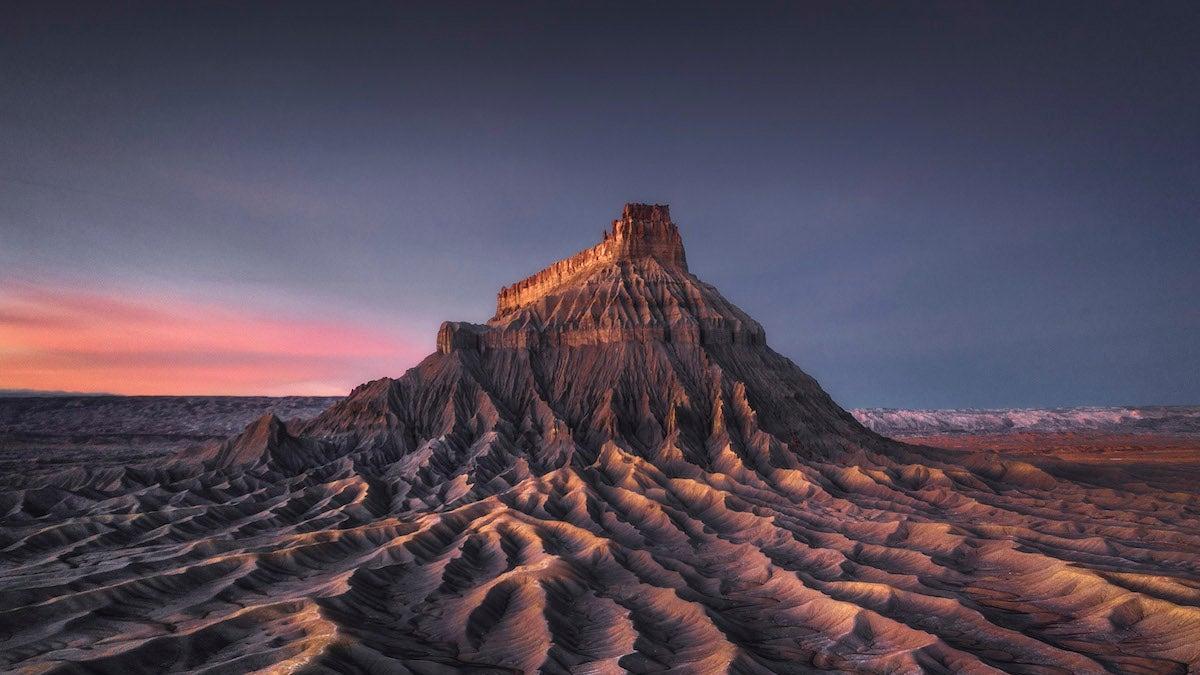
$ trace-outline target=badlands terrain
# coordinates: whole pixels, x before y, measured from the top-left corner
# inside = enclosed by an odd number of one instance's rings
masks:
[[[16,398],[0,402],[0,669],[29,672],[747,672],[846,672],[1185,673],[1200,666],[1200,535],[1194,408],[1075,409],[1066,411],[845,411],[789,359],[770,349],[761,326],[689,271],[680,233],[663,205],[628,205],[599,243],[499,292],[496,315],[485,323],[445,322],[435,352],[407,373],[362,384],[344,399],[104,398]]]
[[[33,395],[0,395],[0,481],[23,479],[32,473],[47,474],[78,464],[121,466],[164,457],[191,447],[233,436],[262,415],[273,414],[285,421],[308,420],[344,397]],[[1045,458],[1072,458],[1077,461],[1140,463],[1152,467],[1177,469],[1200,460],[1200,406],[1126,406],[1040,409],[853,409],[849,412],[865,426],[879,434],[917,444]]]

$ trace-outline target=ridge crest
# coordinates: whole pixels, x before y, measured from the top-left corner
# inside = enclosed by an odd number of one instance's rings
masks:
[[[611,231],[605,230],[598,244],[552,264],[532,275],[501,289],[497,297],[497,317],[534,302],[551,290],[583,270],[597,265],[626,260],[653,258],[662,264],[687,270],[686,257],[677,225],[671,219],[668,204],[626,203],[621,218],[613,221]]]

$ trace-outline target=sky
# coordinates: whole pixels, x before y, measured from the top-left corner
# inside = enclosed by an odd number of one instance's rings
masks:
[[[441,320],[487,320],[499,288],[595,242],[626,201],[668,202],[684,237],[691,269],[765,325],[769,344],[816,377],[843,406],[982,407],[1200,403],[1200,4],[1192,2],[966,2],[642,3],[6,3],[0,29],[0,387],[145,394],[340,394],[371,378],[399,375],[430,352]]]

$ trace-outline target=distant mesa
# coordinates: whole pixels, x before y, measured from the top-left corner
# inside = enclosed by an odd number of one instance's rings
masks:
[[[117,395],[105,392],[81,392],[58,390],[50,390],[28,389],[20,388],[22,389],[0,389],[0,397],[9,398],[19,398],[58,397],[108,397]]]

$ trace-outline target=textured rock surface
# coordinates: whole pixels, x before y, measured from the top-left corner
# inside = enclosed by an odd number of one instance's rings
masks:
[[[499,292],[497,303],[497,318],[539,299],[554,289],[572,281],[577,275],[591,270],[596,267],[615,264],[621,261],[642,261],[651,257],[661,264],[687,272],[686,259],[681,238],[677,228],[670,218],[669,207],[664,205],[626,204],[621,219],[613,221],[612,232],[605,231],[599,244],[558,262],[523,280],[506,287]]]
[[[793,363],[767,347],[759,325],[690,273],[666,208],[631,204],[602,244],[501,292],[496,316],[484,326],[447,323],[439,333],[437,352],[400,377],[369,382],[309,421],[290,425],[265,416],[236,438],[158,465],[75,471],[5,492],[0,503],[0,668],[110,671],[301,669],[313,672],[545,671],[550,672],[1181,672],[1200,661],[1200,515],[1195,496],[1104,472],[1079,473],[895,443],[863,427]]]
[[[554,347],[579,347],[612,343],[735,344],[759,345],[765,341],[761,326],[688,271],[681,238],[666,206],[629,204],[599,245],[555,264],[499,293],[496,313],[479,339],[485,349],[535,349]]]

